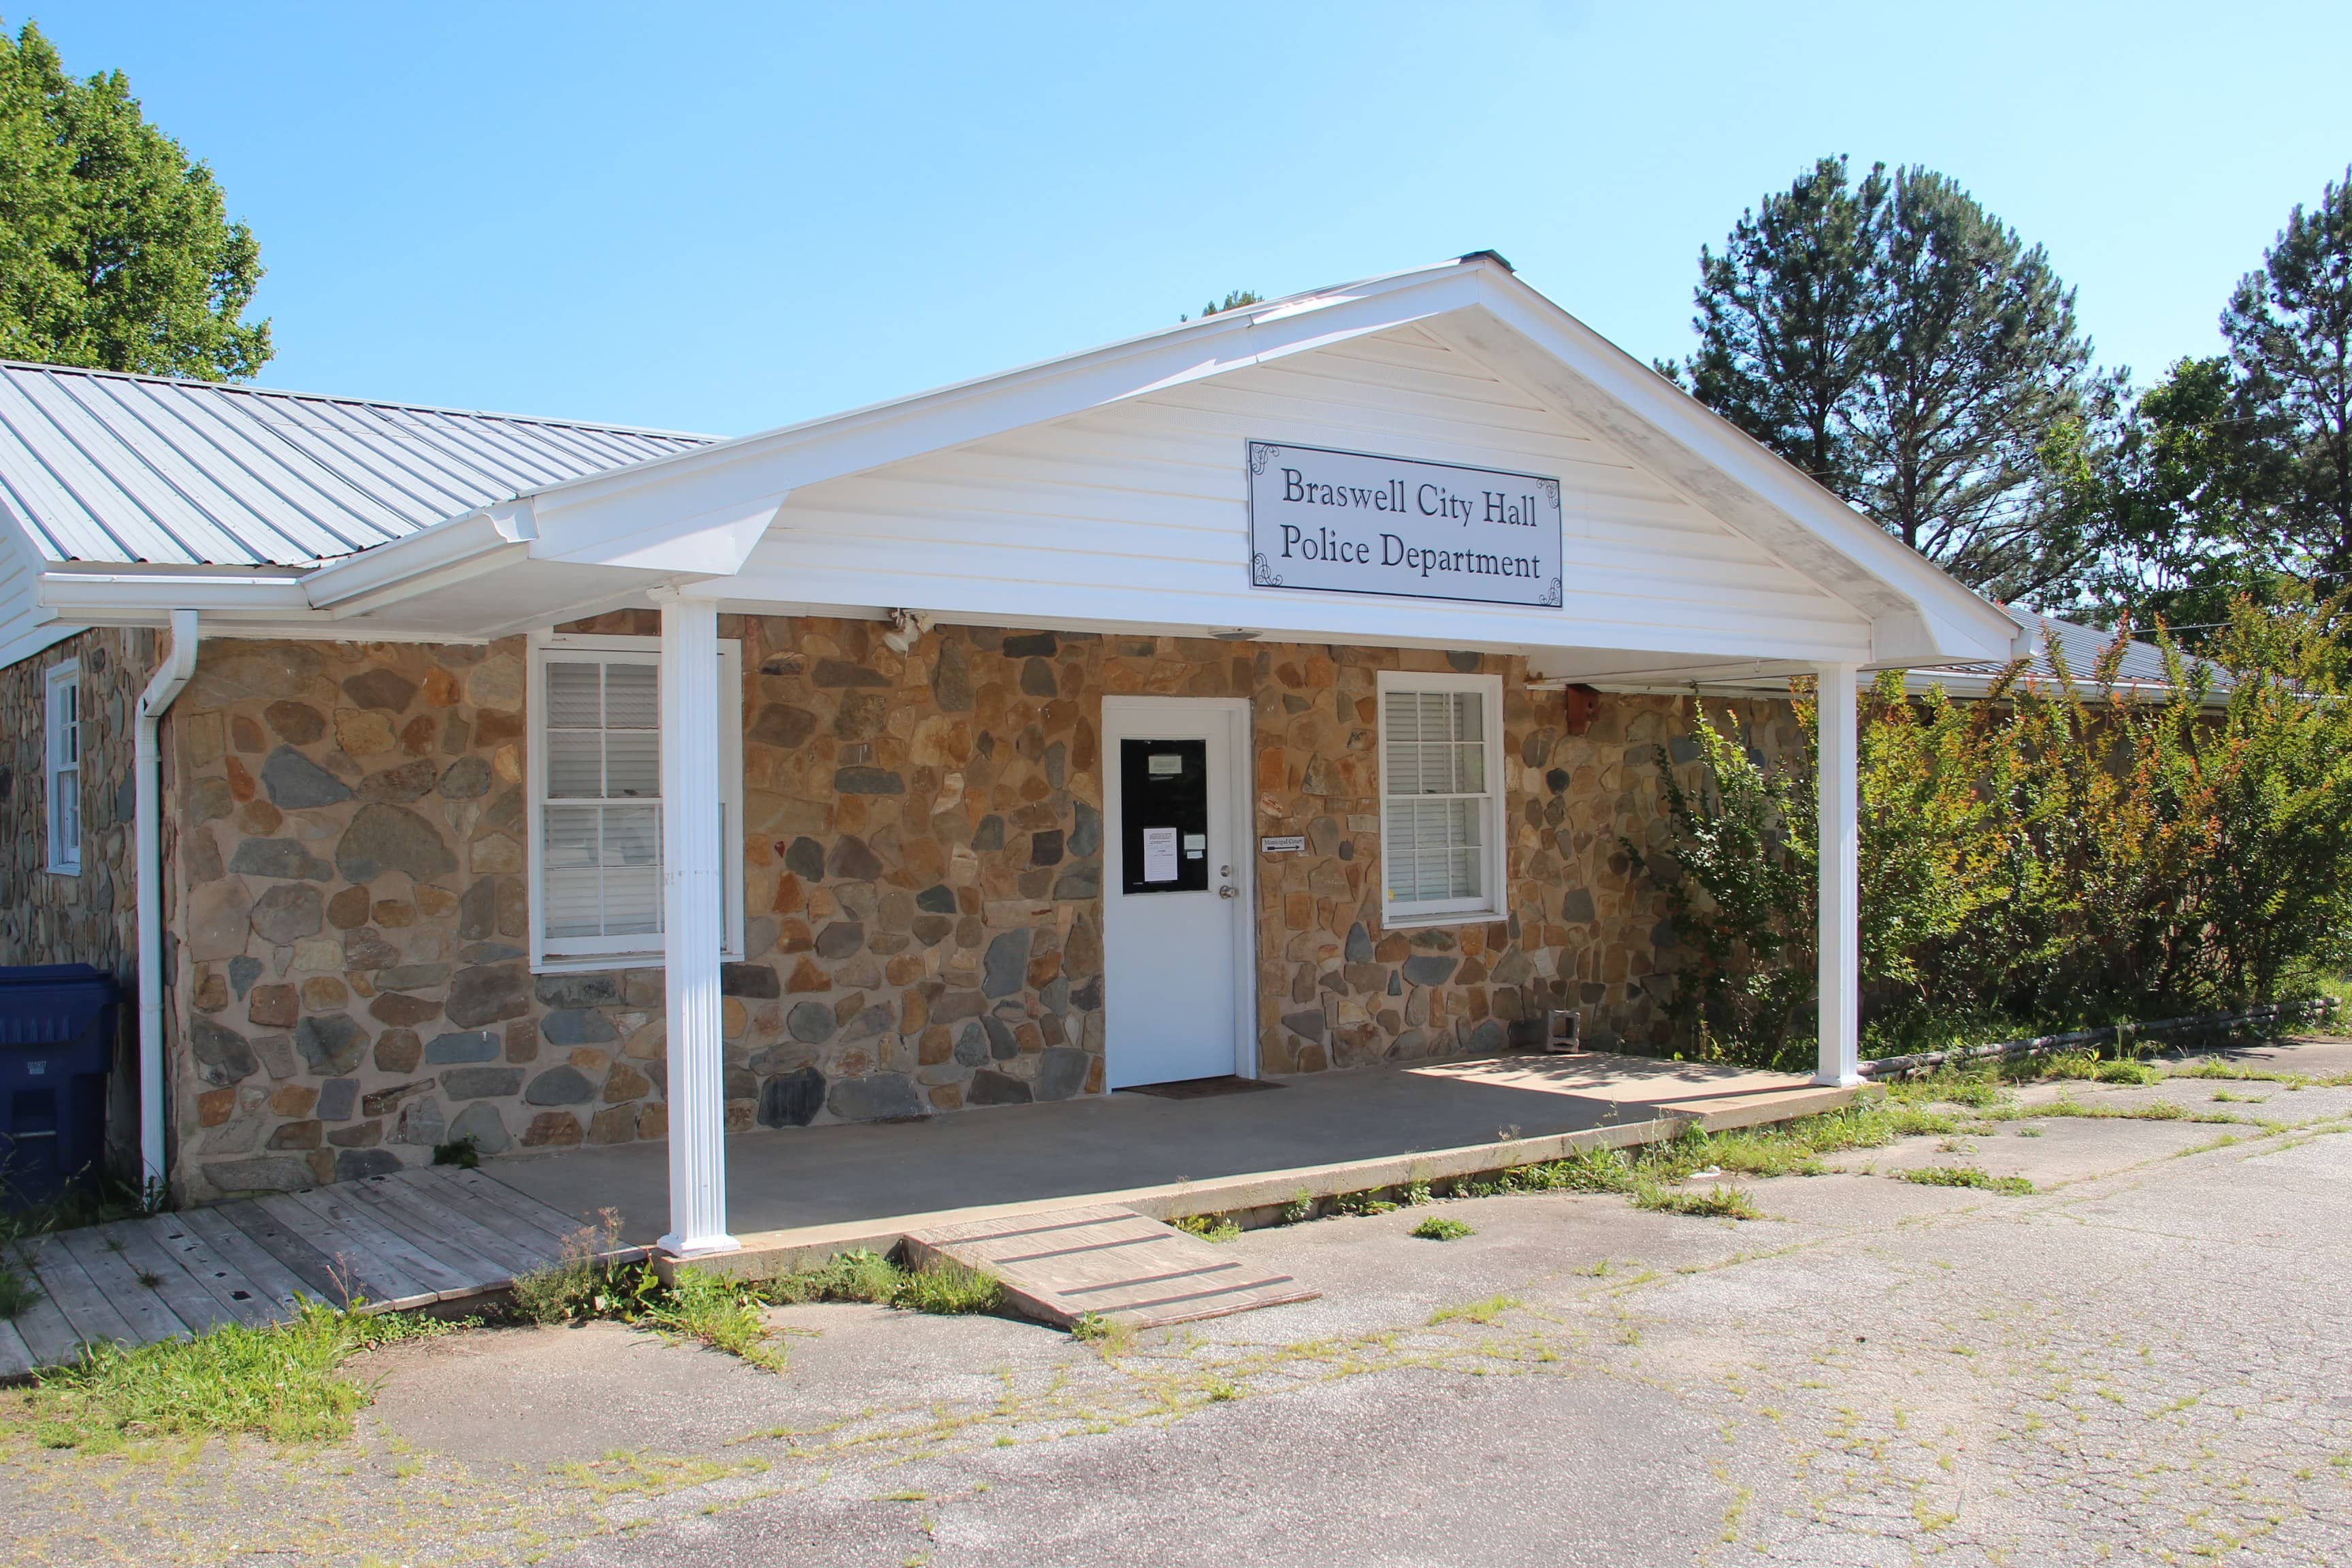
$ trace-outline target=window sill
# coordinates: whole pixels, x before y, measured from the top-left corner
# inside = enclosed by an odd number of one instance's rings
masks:
[[[78,878],[82,873],[82,868],[78,865],[51,865],[45,868],[46,872],[49,875]]]
[[[664,968],[667,960],[661,952],[612,954],[546,956],[531,963],[530,972],[534,974],[572,973]],[[741,954],[736,952],[723,952],[719,956],[721,963],[741,962]]]
[[[1383,911],[1381,921],[1382,930],[1402,931],[1428,928],[1486,924],[1508,921],[1508,913],[1487,910],[1466,911],[1455,911],[1421,915]]]

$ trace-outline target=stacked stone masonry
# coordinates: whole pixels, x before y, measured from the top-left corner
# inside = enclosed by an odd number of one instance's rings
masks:
[[[1596,1037],[1655,1047],[1668,1038],[1654,989],[1674,957],[1657,892],[1634,874],[1621,840],[1657,835],[1654,750],[1688,727],[1686,701],[1611,697],[1581,734],[1568,734],[1561,695],[1528,689],[1518,660],[1471,654],[944,627],[899,656],[864,621],[727,616],[720,630],[744,647],[746,953],[723,971],[730,1130],[893,1118],[1101,1091],[1105,1033],[1100,699],[1123,692],[1250,699],[1255,715],[1255,835],[1303,835],[1307,851],[1258,863],[1259,1067],[1278,1074],[1499,1049],[1513,1022],[1578,1005]],[[184,1197],[292,1187],[430,1161],[436,1145],[468,1137],[485,1154],[663,1137],[666,1129],[663,994],[658,967],[532,975],[527,960],[526,645],[520,637],[483,647],[210,640],[171,721],[175,1170]],[[1509,913],[1489,923],[1386,931],[1380,918],[1375,675],[1384,668],[1493,671],[1504,679]],[[1786,703],[1741,705],[1757,741],[1777,750],[1795,740]],[[650,636],[652,616],[626,611],[570,629]]]
[[[153,631],[100,628],[75,634],[41,653],[0,670],[0,713],[7,728],[0,742],[0,821],[8,836],[0,855],[0,962],[9,965],[89,963],[114,975],[127,1000],[135,988],[136,902],[132,752],[137,700],[152,672],[162,640]],[[48,671],[68,661],[79,662],[83,722],[81,867],[79,875],[58,875],[48,870],[46,706]],[[121,1010],[108,1111],[110,1162],[119,1171],[131,1171],[136,1162],[135,1045],[128,1005]]]

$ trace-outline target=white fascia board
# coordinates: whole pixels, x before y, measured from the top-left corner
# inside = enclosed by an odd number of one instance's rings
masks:
[[[332,624],[329,618],[312,610],[298,578],[283,574],[259,574],[215,569],[156,572],[120,569],[104,571],[49,571],[41,575],[38,604],[57,618],[89,625],[168,626],[173,609],[194,609],[208,616]]]
[[[1230,593],[1106,588],[1092,584],[934,575],[915,566],[889,576],[786,568],[699,583],[689,592],[757,613],[789,613],[770,606],[790,605],[805,614],[861,613],[888,593],[895,602],[955,623],[1070,630],[1148,628],[1165,635],[1203,637],[1217,629],[1244,627],[1269,640],[1519,650],[1642,650],[1650,660],[1754,659],[1759,652],[1759,635],[1737,626],[1685,623],[1665,627],[1631,609],[1622,619],[1568,616],[1549,608],[1360,595],[1252,591],[1237,558]],[[1866,630],[1858,620],[1820,623],[1817,635],[1799,639],[1778,634],[1768,644],[1770,657],[1821,663],[1862,664],[1870,657]]]
[[[724,574],[737,569],[793,490],[821,482],[1458,310],[1476,298],[1477,279],[1493,262],[1454,263],[1219,316],[1070,357],[529,492],[541,528],[535,557],[618,565],[678,563],[678,570]],[[681,558],[679,542],[700,544]]]
[[[524,557],[530,551],[526,508],[507,507],[467,513],[354,555],[346,555],[303,574],[303,596],[314,606],[351,616],[427,591],[458,573],[457,580]],[[525,523],[518,530],[518,511]]]
[[[2005,660],[2017,651],[2023,628],[2016,617],[1969,590],[1840,501],[1807,476],[1525,284],[1497,269],[1480,278],[1486,293],[1478,309],[1448,321],[1444,329],[1498,373],[1563,406],[1612,438],[1709,512],[1758,542],[1873,621],[1875,643],[1870,663],[1895,665],[1927,658]]]

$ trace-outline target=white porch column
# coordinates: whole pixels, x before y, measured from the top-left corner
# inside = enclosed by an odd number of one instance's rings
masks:
[[[1815,1082],[1826,1085],[1859,1084],[1859,932],[1857,668],[1848,665],[1825,667],[1819,672],[1818,764],[1819,895],[1818,967],[1819,1061]]]
[[[668,589],[655,594],[661,613],[660,726],[670,1210],[670,1227],[658,1245],[677,1258],[733,1250],[740,1245],[727,1230],[720,966],[724,930],[719,729],[719,705],[717,605]]]

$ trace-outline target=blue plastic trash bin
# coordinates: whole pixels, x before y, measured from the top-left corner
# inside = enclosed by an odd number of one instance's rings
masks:
[[[56,1199],[69,1183],[96,1180],[103,1170],[106,1089],[114,1047],[119,994],[112,977],[89,964],[0,968],[0,1204],[13,1209]]]

